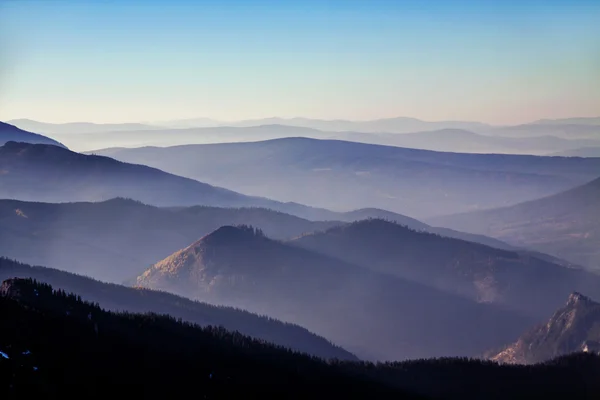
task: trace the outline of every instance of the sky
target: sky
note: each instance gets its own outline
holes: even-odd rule
[[[0,0],[0,120],[27,118],[49,122],[87,121],[100,123],[133,122],[207,117],[226,121],[277,116],[361,120],[401,116],[432,120],[474,120],[496,124],[516,124],[543,118],[600,116],[600,1],[594,0],[301,0],[195,0],[37,0]]]

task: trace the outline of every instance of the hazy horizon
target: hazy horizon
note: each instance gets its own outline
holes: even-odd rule
[[[56,123],[83,121],[98,123],[117,123],[173,120],[208,117],[223,121],[269,118],[273,116],[358,121],[405,116],[427,121],[478,121],[495,125],[511,125],[539,120],[600,114],[600,26],[596,23],[600,14],[600,3],[588,0],[478,2],[459,0],[420,2],[363,1],[245,2],[230,0],[220,2],[175,0],[170,3],[132,0],[128,2],[0,0],[0,120],[27,119]]]
[[[208,127],[213,127],[213,125],[208,125],[209,122],[214,123],[214,127],[219,126],[226,127],[232,124],[243,122],[270,120],[280,120],[283,122],[293,120],[318,120],[330,122],[340,121],[351,122],[369,122],[383,120],[403,119],[410,120],[417,120],[423,122],[441,123],[446,122],[464,122],[479,123],[496,127],[510,126],[542,122],[546,120],[550,121],[554,120],[573,119],[593,119],[600,118],[600,113],[597,115],[576,115],[566,116],[562,118],[542,118],[533,120],[529,120],[514,124],[495,124],[480,120],[427,120],[406,115],[386,116],[379,118],[358,119],[330,118],[316,118],[300,115],[282,117],[282,116],[275,115],[258,118],[236,119],[225,120],[204,116],[178,118],[170,119],[148,120],[96,121],[98,120],[67,120],[61,121],[43,120],[25,117],[6,119],[1,120],[2,122],[21,121],[29,121],[47,124],[54,124],[58,125],[65,124],[96,124],[100,125],[139,124],[149,125],[157,127],[161,127],[161,123],[195,121],[205,121]],[[194,125],[187,128],[196,128],[201,127],[200,125]]]

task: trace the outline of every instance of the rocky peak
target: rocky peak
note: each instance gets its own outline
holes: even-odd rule
[[[569,295],[567,303],[567,307],[572,307],[576,306],[580,304],[586,304],[593,303],[593,301],[589,298],[578,292],[574,292]]]
[[[598,331],[600,324],[600,304],[577,292],[573,292],[568,298],[566,306],[556,311],[546,324],[539,325],[524,334],[514,343],[508,346],[490,359],[500,362],[530,364],[541,362],[560,356],[576,352],[600,353],[600,335]]]

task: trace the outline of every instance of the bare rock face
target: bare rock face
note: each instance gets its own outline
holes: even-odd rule
[[[500,363],[523,364],[530,364],[545,361],[558,356],[576,352],[600,352],[600,304],[578,292],[574,292],[568,298],[565,306],[554,313],[547,323],[536,327],[526,333],[515,342],[489,358]]]

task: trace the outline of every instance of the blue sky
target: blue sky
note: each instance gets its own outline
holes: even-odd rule
[[[228,120],[276,116],[357,119],[408,116],[429,120],[476,120],[501,124],[525,122],[536,119],[600,115],[600,0],[539,0],[503,1],[431,0],[409,1],[395,0],[213,1],[155,0],[0,0],[0,119],[29,118],[52,122],[82,121],[123,122],[205,117]]]

